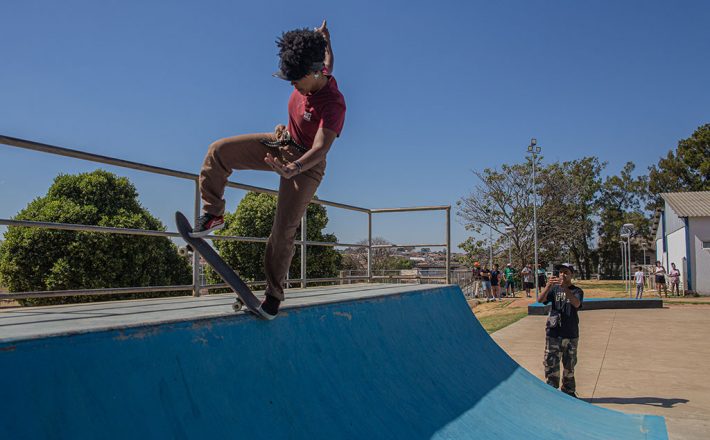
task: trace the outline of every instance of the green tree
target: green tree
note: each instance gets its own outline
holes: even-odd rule
[[[240,202],[235,212],[225,214],[225,228],[219,231],[218,235],[249,237],[268,237],[271,231],[278,201],[275,195],[249,192]],[[256,281],[265,279],[264,266],[265,243],[259,243],[230,240],[215,240],[215,246],[220,254],[230,266],[236,268],[238,272],[245,280]],[[342,256],[331,246],[307,246],[307,278],[326,278],[338,276]],[[310,204],[307,209],[307,241],[337,242],[337,237],[333,234],[327,234],[323,232],[329,221],[325,207],[317,204]],[[300,278],[300,246],[296,246],[296,251],[290,266],[290,278]],[[219,277],[210,270],[209,281],[219,283]],[[295,236],[300,239],[301,231],[299,226]]]
[[[651,195],[651,199],[647,207],[650,211],[663,206],[663,202],[660,194],[666,192],[699,191],[705,191],[710,190],[710,124],[706,124],[697,128],[695,132],[688,138],[679,141],[676,151],[669,151],[665,158],[661,158],[657,165],[649,166],[649,191]]]
[[[595,206],[602,183],[600,175],[606,164],[601,162],[595,157],[586,157],[581,159],[551,164],[543,169],[540,178],[540,193],[543,204],[539,212],[540,235],[544,236],[545,251],[542,260],[549,261],[571,260],[578,269],[578,277],[589,278],[597,260],[597,256],[594,250],[595,214]]]
[[[189,263],[178,255],[176,247],[168,238],[54,230],[42,228],[9,227],[0,250],[0,282],[12,292],[147,286],[190,284],[191,272]],[[161,223],[139,204],[136,188],[126,179],[102,170],[89,173],[57,176],[45,196],[35,199],[14,217],[23,220],[157,230],[166,230]],[[23,304],[46,304],[105,300],[106,296],[50,298],[23,300]],[[152,294],[118,295],[114,298],[176,295],[170,292]]]
[[[537,163],[537,177],[535,183],[537,198],[538,261],[547,262],[572,260],[580,269],[579,276],[587,278],[595,265],[597,256],[594,250],[595,214],[594,209],[601,185],[600,173],[606,166],[595,157],[585,157],[577,160],[553,163],[546,166]],[[493,246],[494,262],[508,262],[508,248],[512,246],[513,265],[518,266],[532,262],[534,255],[534,244],[532,159],[528,158],[525,163],[503,165],[500,171],[489,169],[474,173],[480,181],[469,196],[463,198],[457,203],[460,208],[458,215],[462,218],[466,228],[485,236],[485,230],[489,228],[496,233],[493,240],[477,241],[472,237],[461,245],[473,259],[487,261],[486,252],[489,246]]]
[[[533,254],[533,207],[531,161],[526,164],[503,165],[501,171],[487,168],[480,172],[474,171],[474,175],[478,178],[479,182],[471,193],[457,202],[459,209],[457,213],[467,230],[481,234],[485,227],[490,228],[498,238],[493,244],[495,254],[499,252],[495,248],[505,249],[505,259],[507,263],[507,249],[512,243],[512,253],[515,264],[530,262]],[[472,249],[476,247],[480,248],[484,245],[473,242],[467,245]]]
[[[465,241],[459,244],[459,248],[463,250],[465,254],[459,258],[459,262],[465,266],[469,267],[473,267],[474,263],[478,261],[481,266],[487,266],[489,259],[489,252],[488,243],[484,240],[478,240],[473,237],[468,237]]]
[[[646,198],[648,181],[646,176],[633,177],[635,165],[628,161],[618,176],[608,176],[603,183],[597,205],[599,212],[599,222],[597,227],[598,241],[598,250],[602,275],[606,277],[616,277],[621,273],[620,232],[622,225],[626,223],[634,223],[638,235],[637,240],[646,241],[650,240],[650,218],[640,209]],[[640,251],[639,246],[632,246],[632,260],[637,258],[635,254]]]

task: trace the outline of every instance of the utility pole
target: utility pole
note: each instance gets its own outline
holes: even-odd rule
[[[534,236],[534,261],[535,283],[536,299],[539,295],[539,290],[540,288],[538,278],[538,247],[537,224],[537,216],[536,207],[537,203],[536,186],[536,160],[537,156],[541,151],[541,147],[537,145],[537,140],[532,137],[530,144],[527,148],[528,153],[532,154],[532,178],[533,200],[533,212],[534,216],[533,220]]]

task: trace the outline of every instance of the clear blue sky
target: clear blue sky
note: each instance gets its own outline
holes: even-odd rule
[[[471,171],[522,160],[529,138],[537,137],[546,161],[572,159],[592,154],[609,163],[608,173],[617,173],[626,161],[634,161],[642,172],[701,124],[710,122],[710,2],[437,1],[342,2],[130,1],[41,1],[1,2],[0,133],[196,173],[210,141],[230,135],[271,130],[276,123],[285,122],[290,85],[270,76],[278,64],[274,39],[286,29],[317,26],[327,17],[336,59],[334,72],[348,105],[345,129],[329,154],[327,174],[317,194],[322,198],[369,208],[452,204],[470,192],[475,182]],[[0,217],[9,218],[46,191],[56,174],[94,170],[90,163],[0,146]],[[177,209],[191,211],[192,184],[168,178],[104,167],[129,177],[138,186],[142,203],[172,229],[171,215]],[[374,233],[398,243],[444,242],[444,217],[441,213],[375,217]],[[345,243],[367,238],[366,215],[329,208],[330,228]],[[260,172],[233,174],[232,179],[254,185],[277,188],[277,175]],[[453,244],[461,243],[468,234],[458,222],[452,223]],[[234,210],[241,194],[229,191],[228,209]]]

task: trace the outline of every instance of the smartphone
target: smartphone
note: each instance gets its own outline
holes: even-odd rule
[[[555,277],[559,277],[560,272],[559,271],[558,269],[554,269],[552,272],[552,276]]]

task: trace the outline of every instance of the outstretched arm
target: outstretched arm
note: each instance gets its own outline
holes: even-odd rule
[[[314,30],[321,33],[325,38],[327,43],[324,62],[325,67],[330,75],[333,73],[334,63],[334,57],[331,44],[329,31],[327,27],[327,23],[324,19],[322,25]]]

